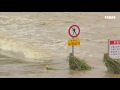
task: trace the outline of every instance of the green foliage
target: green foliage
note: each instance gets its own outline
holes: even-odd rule
[[[86,60],[81,60],[78,58],[77,58],[71,54],[69,56],[69,65],[70,69],[77,70],[90,70],[91,68],[92,67],[88,65],[85,61]]]
[[[104,58],[103,61],[105,64],[108,70],[108,72],[111,72],[115,74],[120,74],[120,59],[114,59],[110,58],[108,54],[106,54],[108,53],[104,54]]]

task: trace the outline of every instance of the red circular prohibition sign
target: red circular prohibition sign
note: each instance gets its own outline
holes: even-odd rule
[[[70,26],[70,27],[68,31],[69,35],[74,38],[78,36],[80,33],[80,29],[77,25],[74,25]],[[74,29],[71,27],[77,27],[78,31],[78,35],[77,33],[76,36],[71,35],[70,30],[72,29],[70,28]]]

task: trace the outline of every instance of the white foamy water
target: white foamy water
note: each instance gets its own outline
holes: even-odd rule
[[[30,61],[32,60],[32,62],[35,62],[39,60],[44,57],[50,57],[50,55],[53,55],[47,52],[48,51],[44,52],[46,51],[41,49],[43,48],[39,48],[35,47],[30,43],[28,43],[23,40],[17,39],[12,37],[8,34],[7,33],[7,32],[1,29],[0,34],[1,34],[0,41],[0,49],[1,49],[0,53],[4,55],[6,55],[13,58],[24,59]]]
[[[0,54],[5,55],[11,57],[9,58],[1,58],[0,66],[1,70],[5,70],[4,71],[0,71],[0,77],[73,77],[71,78],[78,77],[120,77],[119,75],[116,75],[108,73],[106,68],[102,60],[103,59],[103,55],[107,52],[107,42],[108,38],[111,39],[118,39],[120,38],[119,33],[120,25],[119,27],[120,16],[119,18],[120,13],[106,12],[100,12],[102,13],[96,12],[50,12],[0,12]],[[81,42],[80,46],[76,46],[75,49],[75,56],[79,57],[80,58],[84,58],[91,66],[95,67],[95,68],[89,71],[81,71],[83,72],[69,70],[69,69],[65,70],[47,71],[45,69],[45,64],[47,64],[43,61],[48,61],[50,66],[50,67],[59,68],[68,68],[68,61],[66,60],[68,55],[72,51],[70,46],[67,46],[67,40],[72,38],[68,35],[68,28],[74,24],[75,24],[79,26],[81,31],[80,30],[80,35],[77,37],[80,38]],[[116,20],[108,20],[103,17],[109,15],[111,15],[116,16]],[[41,65],[41,60],[42,62],[43,65]],[[22,59],[22,63],[21,65],[21,61]]]

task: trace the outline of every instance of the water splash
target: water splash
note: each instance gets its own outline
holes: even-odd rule
[[[23,59],[31,61],[36,61],[34,60],[38,61],[42,59],[43,58],[52,56],[52,53],[49,52],[44,50],[40,47],[39,48],[35,47],[31,44],[22,40],[11,37],[8,32],[7,33],[4,29],[0,28],[0,54],[2,54],[6,55],[10,57],[21,59]]]

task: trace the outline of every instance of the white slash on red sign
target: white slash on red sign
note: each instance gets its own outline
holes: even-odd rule
[[[118,59],[120,58],[120,40],[109,40],[109,55],[111,58]]]

